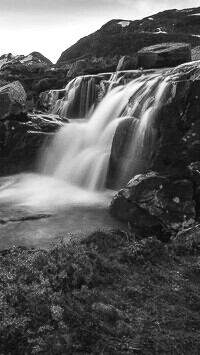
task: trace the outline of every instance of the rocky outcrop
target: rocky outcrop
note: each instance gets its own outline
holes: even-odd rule
[[[19,120],[22,121],[27,120],[26,97],[27,99],[26,93],[23,87],[19,81],[14,81],[16,82],[9,83],[1,87],[0,88],[0,120],[11,119]]]
[[[139,66],[145,69],[153,68],[157,68],[172,67],[191,61],[191,48],[190,44],[184,43],[164,43],[146,47],[142,48],[138,53],[138,58]]]
[[[193,186],[191,182],[187,179],[179,179],[168,176],[163,176],[154,172],[151,172],[135,176],[113,199],[110,208],[111,213],[121,219],[128,222],[132,225],[140,228],[143,230],[151,230],[155,232],[162,229],[171,233],[194,224],[196,215],[195,206]]]
[[[188,10],[168,10],[139,20],[131,21],[125,21],[118,19],[109,21],[97,31],[83,38],[62,53],[57,63],[59,65],[63,63],[68,63],[74,61],[85,59],[90,59],[93,57],[99,58],[101,57],[105,58],[127,56],[133,57],[138,51],[144,47],[169,42],[185,42],[191,44],[192,48],[200,45],[200,30],[199,17],[194,14],[200,13],[200,8],[192,8]]]
[[[52,62],[47,58],[40,53],[38,52],[33,52],[26,56],[24,55],[12,55],[12,53],[5,54],[0,57],[0,68],[2,68],[4,66],[14,64],[22,64],[26,66],[29,66],[38,65],[38,68],[42,67],[40,66],[52,65]]]
[[[33,170],[35,167],[39,152],[44,143],[48,143],[52,138],[54,134],[63,124],[59,117],[53,115],[37,114],[28,114],[26,123],[21,120],[8,120],[0,121],[0,176]]]
[[[85,75],[89,74],[89,75],[93,74],[111,72],[115,71],[118,61],[118,57],[116,56],[114,57],[105,57],[107,58],[99,57],[100,58],[93,57],[89,59],[81,59],[72,63],[67,74],[67,78],[71,79],[78,76]]]
[[[66,76],[68,69],[66,66],[59,68],[54,67],[52,63],[46,58],[36,51],[27,56],[19,55],[21,56],[14,56],[11,54],[3,55],[0,59],[0,87],[2,82],[7,82],[20,81],[24,88],[27,94],[27,98],[28,108],[31,112],[34,108],[37,109],[38,98],[40,93],[47,90],[56,89],[60,89],[66,86],[67,80]]]

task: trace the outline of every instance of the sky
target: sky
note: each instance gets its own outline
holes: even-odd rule
[[[134,0],[0,0],[0,55],[7,53],[26,55],[33,51],[38,51],[55,63],[58,59],[63,51],[69,47],[81,38],[97,30],[108,21],[112,19],[122,19],[133,20],[142,18],[167,9],[180,9],[200,6],[199,0]]]

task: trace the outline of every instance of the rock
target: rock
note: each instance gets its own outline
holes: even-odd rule
[[[66,90],[64,89],[60,90],[53,90],[41,92],[39,96],[38,107],[38,109],[45,111],[52,112],[52,111],[56,104],[57,100],[60,100],[65,96]]]
[[[109,304],[106,304],[98,302],[99,303],[93,303],[92,305],[92,309],[98,313],[112,323],[116,322],[117,320],[122,319],[124,318],[123,314],[120,310],[113,306]]]
[[[127,183],[131,178],[133,176],[137,174],[146,172],[149,168],[149,163],[151,160],[152,149],[153,149],[155,137],[156,132],[152,126],[148,128],[144,137],[144,146],[148,148],[140,154],[140,150],[137,150],[137,132],[139,121],[139,119],[132,117],[127,117],[118,124],[118,125],[113,139],[110,158],[109,165],[107,180],[107,187],[117,189]],[[135,146],[133,146],[133,142],[135,142]]]
[[[51,65],[52,65],[52,62],[47,58],[40,53],[38,52],[33,52],[26,56],[22,55],[12,55],[12,53],[5,54],[0,57],[0,68],[4,66],[4,69],[7,65],[18,64],[23,64],[26,66],[34,65],[38,65],[38,68],[42,66]]]
[[[188,167],[190,179],[193,183],[195,193],[196,211],[198,218],[200,215],[200,161],[196,161],[196,162],[191,163]]]
[[[179,232],[173,237],[172,238],[172,243],[173,249],[177,252],[175,253],[179,255],[184,254],[194,254],[200,251],[200,224],[196,224],[195,226],[188,228],[185,230]]]
[[[66,74],[68,70],[65,67],[59,68],[54,67],[52,63],[46,59],[42,59],[43,55],[37,54],[38,58],[34,53],[34,57],[32,54],[26,58],[23,56],[15,56],[19,59],[16,58],[9,61],[1,67],[1,59],[0,62],[0,87],[2,81],[12,82],[15,81],[20,81],[26,91],[27,95],[29,101],[33,101],[34,109],[37,109],[37,103],[40,92],[47,90],[56,89],[60,89],[64,87],[67,83]]]
[[[149,228],[149,220],[150,218],[153,226],[160,226],[166,231],[172,232],[191,225],[195,222],[195,202],[193,198],[193,188],[192,183],[188,180],[178,180],[167,176],[163,176],[154,172],[150,172],[148,173],[135,176],[114,198],[111,203],[110,210],[111,213],[121,219],[131,223],[136,226],[142,226],[148,230]],[[147,223],[144,217],[145,213],[148,217]]]
[[[116,56],[112,57],[105,57],[107,58],[99,57],[100,58],[93,57],[79,60],[72,63],[69,70],[67,74],[67,78],[72,78],[83,75],[88,74],[93,74],[110,72],[115,71],[118,62],[118,58],[119,57]]]
[[[193,61],[200,60],[200,46],[195,46],[197,47],[192,48],[191,52],[191,56]]]
[[[24,122],[13,120],[0,121],[0,176],[18,173],[33,170],[37,161],[39,151],[44,143],[50,142],[54,134],[63,124],[59,117],[51,115],[33,114],[28,114],[28,122]]]
[[[145,69],[153,68],[157,68],[172,67],[179,65],[179,64],[191,61],[191,48],[190,44],[186,43],[161,43],[163,44],[152,45],[154,46],[145,47],[138,51],[138,56],[139,66]]]
[[[119,60],[116,70],[117,71],[133,70],[138,68],[139,67],[138,60],[137,56],[129,56],[125,55],[127,56],[122,56]]]
[[[22,121],[27,120],[26,97],[27,97],[25,91],[23,87],[19,81],[15,81],[15,82],[10,83],[1,87],[0,88],[0,120],[11,119],[20,120]]]

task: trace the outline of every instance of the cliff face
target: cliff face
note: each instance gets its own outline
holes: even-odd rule
[[[83,38],[62,53],[57,63],[58,64],[75,61],[81,58],[102,57],[111,57],[125,55],[132,55],[142,48],[142,47],[166,42],[185,42],[190,43],[192,47],[200,46],[200,7],[182,10],[168,10],[140,20],[131,21],[118,19],[110,21],[104,25],[97,31]]]

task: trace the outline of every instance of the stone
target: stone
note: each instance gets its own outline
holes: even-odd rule
[[[11,119],[20,120],[22,121],[27,120],[27,116],[26,99],[27,98],[26,93],[23,87],[19,81],[15,81],[11,83],[9,83],[1,87],[0,88],[0,120]]]
[[[139,66],[145,69],[156,68],[173,67],[183,63],[191,61],[191,48],[190,44],[186,43],[160,43],[162,44],[157,44],[149,47],[145,47],[138,51],[138,56]]]
[[[0,121],[0,176],[8,175],[28,171],[33,171],[36,166],[39,152],[44,144],[50,142],[54,135],[54,134],[63,124],[59,117],[51,115],[37,114],[28,114],[28,120],[24,122],[13,120],[8,120]]]
[[[171,238],[172,245],[174,250],[175,250],[177,255],[186,254],[192,254],[199,253],[200,249],[200,224],[197,224],[193,226],[184,230],[179,231],[176,235]]]
[[[131,223],[136,226],[142,226],[148,230],[149,228],[149,219],[153,220],[152,226],[160,226],[164,231],[174,232],[194,224],[196,215],[195,208],[195,202],[193,198],[194,191],[191,181],[185,179],[179,180],[171,177],[158,174],[155,172],[148,172],[150,173],[137,175],[127,184],[125,188],[121,189],[111,202],[110,209],[111,213],[121,219]],[[148,216],[147,222],[144,217],[144,214]]]

